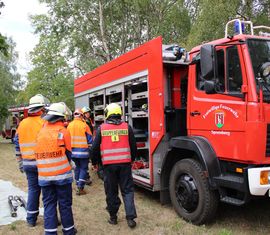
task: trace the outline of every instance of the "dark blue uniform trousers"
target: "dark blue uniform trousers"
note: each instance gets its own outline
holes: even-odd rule
[[[126,219],[133,219],[137,217],[134,201],[134,187],[131,168],[131,164],[113,164],[104,166],[104,186],[106,195],[107,209],[111,217],[116,217],[118,211],[121,203],[120,199],[118,196],[118,186],[120,186],[120,189],[124,203],[126,215]]]
[[[73,160],[76,166],[76,167],[74,171],[75,175],[76,184],[78,188],[82,188],[83,189],[85,185],[85,183],[88,178],[88,174],[89,168],[88,166],[89,162],[89,158],[72,158],[72,162]]]
[[[41,186],[42,190],[44,209],[44,221],[45,235],[57,235],[57,225],[58,221],[57,216],[57,201],[59,208],[60,214],[63,230],[63,234],[68,235],[74,235],[74,223],[72,209],[72,187],[71,183],[63,185],[57,185],[53,184],[48,186]]]
[[[38,174],[37,170],[28,170],[26,171],[25,172],[27,177],[28,185],[28,191],[27,210],[27,217],[26,219],[29,224],[35,225],[36,223],[37,217],[39,213],[39,201],[41,190],[41,188],[38,183]]]

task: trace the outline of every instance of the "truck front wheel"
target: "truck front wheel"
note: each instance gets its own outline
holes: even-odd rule
[[[171,201],[176,212],[187,221],[190,221],[194,224],[198,225],[210,222],[215,215],[218,205],[219,200],[217,192],[210,190],[208,182],[201,165],[196,161],[192,159],[183,159],[175,164],[171,172],[170,177],[170,186],[169,186]]]

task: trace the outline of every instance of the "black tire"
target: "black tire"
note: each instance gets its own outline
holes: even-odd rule
[[[210,190],[208,181],[204,173],[201,165],[196,161],[192,159],[183,159],[175,164],[171,172],[170,177],[170,184],[169,188],[171,200],[174,208],[178,214],[180,216],[187,221],[197,225],[205,224],[211,221],[215,215],[218,207],[219,200],[218,193],[215,191]]]

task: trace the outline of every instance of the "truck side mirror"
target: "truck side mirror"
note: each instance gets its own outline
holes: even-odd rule
[[[213,94],[217,93],[215,87],[216,89],[215,84],[216,83],[212,80],[205,80],[204,85],[204,89],[206,94]]]
[[[212,80],[214,77],[214,49],[213,45],[209,44],[205,44],[207,45],[203,45],[200,50],[201,64],[200,62],[201,68],[201,73],[202,77],[206,80]]]

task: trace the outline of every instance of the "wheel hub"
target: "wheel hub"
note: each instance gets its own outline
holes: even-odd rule
[[[198,191],[193,179],[190,175],[181,175],[179,178],[179,179],[176,184],[175,191],[177,199],[177,200],[182,207],[188,212],[192,212],[197,208],[199,196],[198,198]]]

